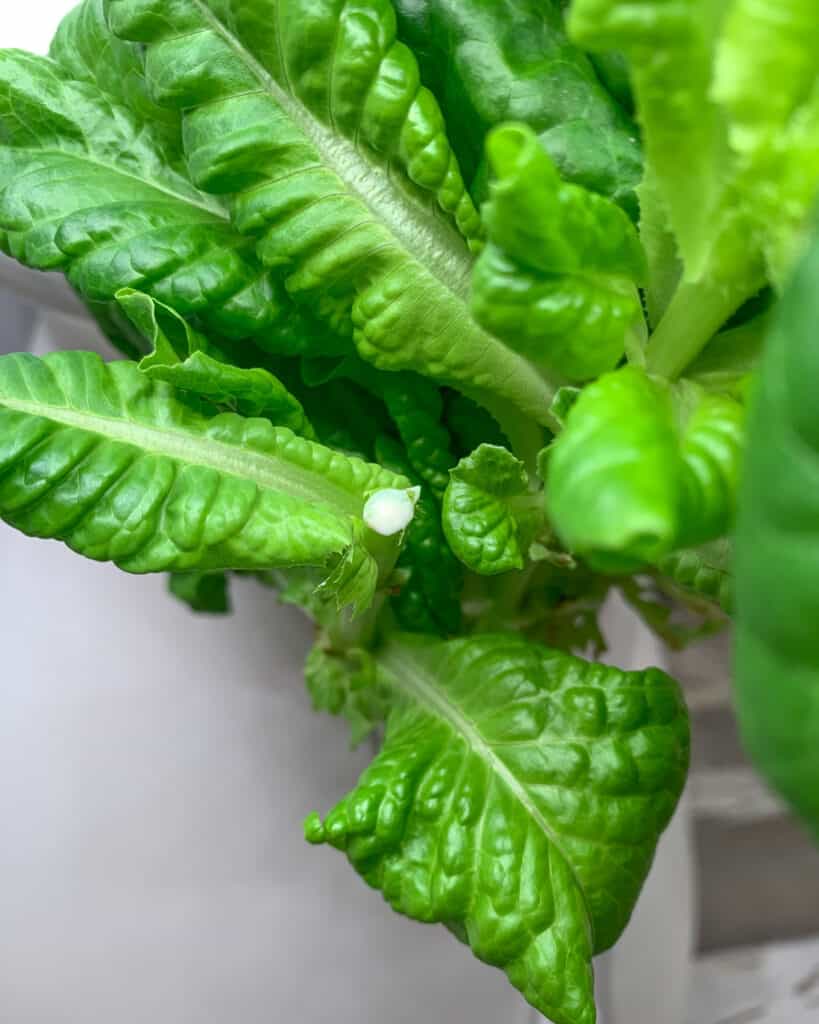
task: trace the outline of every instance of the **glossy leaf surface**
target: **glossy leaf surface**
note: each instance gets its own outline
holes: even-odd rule
[[[537,523],[542,520],[541,501],[535,496],[529,497],[528,475],[522,463],[505,448],[483,445],[452,469],[443,507],[443,526],[449,545],[460,560],[471,570],[483,575],[492,575],[523,568],[528,545],[533,538],[532,519]]]
[[[623,211],[608,200],[574,185],[562,183],[555,167],[530,128],[523,124],[500,127],[489,137],[488,148],[493,179],[485,215],[490,243],[477,264],[473,285],[472,307],[476,317],[485,327],[536,364],[572,380],[585,380],[614,368],[622,356],[627,332],[643,319],[637,285],[644,280],[645,258],[635,229]]]
[[[228,357],[196,331],[172,309],[144,294],[130,290],[121,290],[116,296],[118,303],[135,326],[152,346],[152,352],[140,361],[139,369],[152,379],[167,382],[182,391],[188,391],[207,399],[216,405],[248,417],[264,416],[275,425],[284,426],[309,439],[315,440],[315,433],[298,401],[275,376],[260,367],[246,368],[230,365]]]
[[[569,412],[565,429],[549,452],[547,476],[547,502],[556,529],[571,551],[585,557],[603,571],[634,571],[640,564],[655,563],[676,548],[703,543],[721,536],[733,521],[745,416],[741,404],[721,394],[705,394],[691,384],[675,392],[632,366],[602,377],[583,391]]]
[[[446,541],[441,521],[441,508],[428,484],[423,484],[413,520],[406,532],[398,567],[410,574],[391,598],[391,605],[400,627],[405,630],[447,637],[458,631],[462,620],[461,597],[464,581],[462,568]],[[378,459],[383,465],[413,481],[419,480],[401,444],[392,438],[380,437],[377,443]]]
[[[0,358],[0,435],[2,439],[0,516],[29,535],[59,539],[89,558],[112,561],[130,572],[234,568],[252,569],[305,564],[322,567],[352,548],[366,496],[379,488],[406,485],[406,481],[386,471],[320,447],[262,419],[245,419],[233,413],[211,415],[175,398],[169,386],[151,382],[129,361],[106,365],[94,354],[69,352],[38,359],[25,354]]]
[[[590,957],[611,945],[625,926],[640,886],[650,866],[657,838],[673,811],[685,778],[689,744],[686,712],[676,685],[658,669],[633,674],[589,663],[512,636],[488,635],[443,644],[399,636],[379,656],[380,672],[396,694],[384,748],[350,794],[321,822],[316,814],[305,828],[310,842],[328,842],[345,852],[366,882],[379,889],[395,909],[420,921],[446,923],[482,959],[503,969],[527,999],[557,1024],[590,1024],[595,1020]]]
[[[227,3],[217,12],[194,0],[108,0],[109,23],[120,36],[146,43],[146,71],[154,100],[181,110],[187,162],[197,187],[229,197],[233,224],[255,242],[259,259],[280,276],[289,294],[318,313],[329,327],[351,337],[363,358],[384,369],[412,369],[479,396],[514,403],[537,420],[544,418],[549,388],[532,366],[477,327],[470,317],[466,300],[472,263],[470,249],[480,246],[481,222],[465,188],[434,96],[421,85],[415,56],[396,38],[395,11],[387,0],[348,5],[339,0],[283,0],[272,6],[265,0]]]
[[[287,351],[308,344],[321,348],[321,336],[306,319],[297,317],[285,295],[253,257],[252,247],[230,224],[222,204],[198,191],[176,166],[173,148],[168,155],[161,131],[145,127],[140,117],[86,79],[76,81],[56,62],[19,51],[0,51],[0,235],[5,249],[18,260],[36,269],[65,271],[74,287],[91,303],[108,303],[121,287],[143,290],[173,306],[182,316],[198,316],[208,328],[238,338],[253,336],[264,346]]]

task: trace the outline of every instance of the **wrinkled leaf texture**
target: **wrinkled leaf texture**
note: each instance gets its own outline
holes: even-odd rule
[[[39,359],[26,354],[1,357],[0,370],[0,517],[29,535],[59,539],[89,558],[112,561],[129,572],[272,568],[299,565],[328,566],[344,552],[357,551],[362,509],[368,493],[384,487],[407,486],[406,480],[382,469],[325,449],[263,419],[246,419],[234,413],[208,414],[206,409],[179,399],[168,385],[152,382],[129,361],[105,364],[92,353],[66,352]]]
[[[146,75],[153,100],[181,111],[187,164],[196,187],[228,199],[233,225],[255,243],[257,257],[282,280],[288,293],[302,306],[309,305],[330,328],[352,338],[361,356],[382,369],[412,369],[457,386],[480,399],[514,403],[536,420],[544,420],[550,389],[535,369],[473,323],[466,302],[472,263],[470,249],[480,248],[481,222],[464,185],[436,100],[421,84],[415,56],[396,37],[395,11],[387,0],[307,2],[303,0],[252,0],[222,4],[217,12],[201,0],[107,0],[111,28],[121,36],[146,44]]]
[[[379,669],[396,696],[383,749],[355,788],[322,822],[316,814],[307,819],[306,834],[310,842],[327,842],[344,851],[358,872],[400,912],[423,922],[444,922],[481,959],[502,968],[528,1001],[557,1024],[592,1024],[595,1018],[590,957],[612,945],[624,928],[651,863],[658,836],[670,818],[685,780],[689,746],[687,716],[677,685],[658,669],[630,672],[588,663],[513,636],[485,635],[444,643],[408,637],[396,637],[378,657]]]

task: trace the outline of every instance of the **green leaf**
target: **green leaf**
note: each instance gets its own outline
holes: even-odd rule
[[[738,158],[737,192],[752,222],[757,243],[761,244],[772,279],[781,287],[807,239],[810,212],[818,190],[819,176],[819,54],[816,41],[819,36],[819,8],[809,0],[737,0],[726,15],[724,31],[717,54],[713,94],[729,114],[729,138]]]
[[[815,399],[819,370],[816,325],[819,320],[819,243],[814,239],[780,305],[766,348],[749,416],[748,438],[735,543],[736,610],[735,675],[737,705],[745,745],[762,772],[790,802],[819,836],[819,650],[816,625],[819,617],[819,404]]]
[[[389,692],[377,676],[373,658],[367,651],[355,648],[338,652],[318,644],[309,652],[304,671],[306,684],[314,709],[345,718],[350,726],[352,748],[358,747],[387,716]]]
[[[219,615],[228,614],[231,610],[227,573],[223,572],[186,572],[182,573],[171,573],[169,577],[169,591],[177,598],[190,607],[193,612]]]
[[[367,884],[380,889],[394,909],[420,921],[446,923],[482,960],[502,968],[528,1001],[557,1024],[591,1024],[595,1020],[590,956],[609,947],[623,930],[651,863],[657,839],[671,816],[685,780],[689,746],[687,715],[676,684],[657,669],[631,673],[592,664],[509,635],[485,635],[444,643],[397,637],[378,655],[379,671],[396,696],[383,749],[352,792],[322,822],[316,814],[307,819],[306,836],[313,843],[327,842],[344,851]]]
[[[641,193],[642,216],[648,227],[647,249],[652,258],[650,304],[653,318],[665,309],[649,348],[647,365],[653,373],[677,377],[735,310],[770,280],[780,287],[802,245],[819,181],[819,52],[815,46],[819,20],[815,4],[802,0],[738,0],[730,4],[698,0],[647,0],[639,5],[616,0],[576,0],[569,20],[576,40],[599,49],[620,45],[630,58],[647,159],[646,184]],[[666,216],[682,257],[683,273],[679,290],[667,307],[666,283],[677,275],[671,247],[657,245]]]
[[[262,419],[245,419],[233,413],[210,415],[193,401],[180,401],[166,384],[152,382],[130,362],[104,364],[96,355],[69,351],[40,359],[22,354],[0,358],[0,517],[29,535],[59,539],[89,558],[112,561],[129,572],[272,568],[305,565],[328,569],[364,558],[360,542],[364,504],[374,491],[408,485],[404,478],[316,445]],[[399,538],[380,538],[374,554],[386,574],[397,555]]]
[[[120,105],[122,95],[101,93],[99,81],[72,65],[68,71],[50,59],[10,50],[0,53],[0,238],[9,255],[35,269],[64,271],[77,291],[91,304],[106,305],[120,288],[129,287],[149,293],[187,317],[196,316],[208,330],[238,338],[250,337],[273,351],[338,350],[343,343],[294,310],[286,295],[254,257],[251,244],[233,229],[221,203],[195,189],[180,170],[173,146],[167,149],[167,132],[135,100],[139,113]],[[131,53],[129,82],[140,73]],[[69,77],[72,72],[84,75],[77,82]],[[55,48],[64,57],[66,42]],[[71,18],[82,18],[82,7]]]
[[[547,474],[547,505],[556,530],[571,552],[586,558],[600,571],[633,572],[646,563],[655,563],[674,549],[703,543],[723,535],[733,520],[739,466],[744,430],[744,408],[726,395],[704,393],[694,385],[685,383],[676,390],[633,367],[625,367],[596,381],[581,393],[568,415],[566,426],[549,451]]]
[[[481,177],[484,139],[489,130],[505,120],[524,121],[532,127],[564,178],[614,199],[631,213],[636,214],[635,188],[641,177],[641,154],[635,126],[601,86],[587,57],[567,39],[560,5],[552,0],[495,0],[491,4],[474,0],[395,0],[400,36],[418,56],[423,81],[437,96],[450,127],[450,136],[468,181]]]
[[[412,522],[407,530],[402,551],[397,562],[398,568],[409,572],[409,577],[391,598],[391,605],[401,629],[447,637],[457,632],[461,625],[461,596],[464,581],[462,568],[446,542],[441,522],[440,506],[427,484],[423,485]],[[376,444],[379,463],[413,481],[417,480],[407,454],[395,439],[381,436]]]
[[[686,376],[705,390],[726,393],[738,399],[743,397],[748,376],[757,368],[761,355],[765,338],[770,326],[770,315],[762,314],[741,325],[722,331],[713,339],[702,353],[688,368]]]
[[[509,447],[508,442],[494,419],[481,407],[460,392],[450,391],[445,397],[445,411],[444,422],[454,441],[459,455],[465,455],[484,443]]]
[[[456,460],[451,448],[451,438],[443,422],[443,403],[439,388],[424,378],[414,374],[383,374],[380,391],[404,445],[409,463],[420,482],[426,483],[437,500],[441,500],[448,484],[450,470]]]
[[[713,220],[721,198],[722,177],[718,173],[723,148],[725,127],[717,107],[710,96],[713,60],[719,23],[724,5],[706,0],[646,0],[637,4],[614,0],[574,0],[569,15],[569,34],[578,44],[595,51],[621,49],[630,61],[646,155],[689,272],[696,279],[704,266],[713,229]],[[679,157],[683,146],[686,159]]]
[[[696,548],[684,549],[667,556],[658,563],[659,571],[683,591],[716,603],[727,613],[732,612],[734,583],[731,570],[732,556],[732,545],[728,539],[723,538]]]
[[[142,293],[125,288],[116,294],[117,301],[135,326],[152,345],[153,351],[141,360],[138,368],[150,378],[172,384],[177,390],[190,391],[218,405],[247,417],[263,416],[276,425],[288,427],[293,432],[312,440],[316,437],[300,403],[277,378],[262,368],[241,368],[229,364],[227,355],[211,344],[172,309]]]
[[[67,78],[92,86],[117,106],[129,109],[139,122],[141,134],[151,139],[152,145],[168,163],[185,173],[179,114],[161,107],[151,99],[145,78],[142,55],[138,45],[119,39],[110,32],[104,12],[104,0],[82,0],[63,18],[49,48],[49,55]]]
[[[456,555],[469,569],[482,575],[494,575],[523,567],[529,545],[543,523],[542,500],[539,495],[530,495],[528,476],[524,465],[505,448],[489,445],[483,445],[453,468],[443,505],[443,528],[450,546]]]
[[[536,369],[478,328],[469,317],[467,298],[472,263],[470,249],[480,245],[481,223],[460,175],[436,101],[420,84],[416,58],[396,37],[395,12],[389,0],[372,0],[351,6],[339,0],[281,0],[272,14],[267,0],[227,3],[225,20],[195,0],[107,0],[110,26],[120,35],[146,44],[146,69],[154,100],[181,110],[188,168],[198,188],[228,197],[235,227],[255,242],[259,259],[281,276],[288,293],[333,328],[351,336],[362,358],[385,370],[411,369],[461,388],[480,400],[514,404],[539,421],[545,417],[550,388]]]
[[[819,8],[810,0],[735,0],[726,14],[723,34],[718,48],[713,95],[730,112],[733,140],[737,148],[742,150],[772,143],[771,137],[788,121],[798,107],[810,99],[819,75],[819,56],[816,50],[816,40],[819,36]]]
[[[403,444],[413,475],[428,486],[438,501],[442,497],[448,482],[450,469],[457,460],[451,450],[451,438],[443,422],[443,401],[440,388],[433,382],[415,373],[379,371],[356,356],[350,356],[340,359],[303,359],[302,364],[303,373],[308,384],[321,383],[336,379],[353,380],[373,396],[383,401]]]
[[[530,128],[524,124],[500,127],[489,136],[488,151],[494,178],[485,214],[490,244],[478,262],[473,281],[472,310],[480,323],[536,364],[572,380],[586,380],[614,368],[624,353],[626,333],[643,319],[637,286],[644,278],[645,260],[635,228],[621,209],[608,200],[574,185],[561,183],[555,167]]]

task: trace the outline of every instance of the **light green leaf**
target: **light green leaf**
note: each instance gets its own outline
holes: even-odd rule
[[[471,570],[483,575],[492,575],[522,568],[528,548],[539,526],[543,525],[542,498],[529,493],[528,475],[523,464],[505,448],[482,444],[475,452],[460,461],[452,471],[443,504],[443,528],[450,546],[458,558]]]
[[[571,552],[586,558],[600,571],[631,572],[648,563],[655,563],[676,548],[697,545],[721,536],[731,525],[735,508],[738,471],[744,435],[743,406],[725,395],[704,393],[693,384],[683,384],[676,390],[633,367],[625,367],[596,381],[582,392],[569,414],[564,430],[550,449],[546,474],[548,511],[558,533]]]
[[[49,56],[58,65],[65,76],[75,81],[91,85],[112,103],[129,110],[139,122],[141,135],[151,139],[152,146],[161,154],[163,159],[185,174],[180,119],[178,114],[154,103],[150,97],[145,78],[142,54],[139,46],[119,39],[111,33],[106,20],[103,0],[82,0],[62,20],[49,48]]]
[[[743,397],[748,377],[757,368],[770,322],[769,314],[761,314],[743,324],[720,332],[686,371],[686,377],[704,389],[710,391],[726,393],[739,400]]]
[[[811,0],[734,0],[725,17],[724,30],[718,47],[712,95],[730,114],[732,140],[739,152],[772,143],[772,136],[785,124],[799,106],[809,100],[819,75],[819,55],[815,46],[819,35],[819,6]]]
[[[254,240],[261,261],[281,275],[288,293],[334,328],[351,336],[360,354],[382,370],[412,369],[466,390],[482,401],[512,402],[540,422],[548,408],[549,387],[535,368],[482,331],[469,317],[467,298],[472,262],[469,247],[479,245],[481,226],[447,139],[442,118],[432,94],[421,86],[415,57],[396,37],[395,12],[389,0],[371,0],[350,6],[339,0],[282,0],[272,8],[266,0],[226,3],[224,20],[198,0],[107,0],[110,25],[119,35],[147,44],[146,69],[154,100],[181,110],[188,167],[198,188],[228,196],[236,228]]]
[[[738,156],[737,192],[753,225],[757,242],[762,246],[773,281],[781,287],[807,238],[808,218],[819,187],[819,7],[809,0],[736,0],[727,15],[715,66],[714,96],[728,112],[731,145]]]
[[[479,260],[474,274],[472,308],[478,322],[533,362],[572,380],[585,380],[612,369],[623,355],[627,331],[643,319],[637,286],[645,277],[645,259],[636,231],[624,211],[605,198],[575,185],[564,184],[531,128],[522,124],[502,126],[490,135],[487,146],[494,178],[485,212],[490,244]]]
[[[646,154],[652,177],[666,207],[689,274],[697,279],[704,268],[713,233],[713,220],[721,199],[722,176],[718,172],[723,154],[725,126],[717,106],[710,97],[712,69],[720,20],[725,5],[707,0],[650,0],[632,4],[619,0],[574,0],[569,15],[570,37],[589,50],[621,49],[629,59]]]
[[[590,956],[611,946],[623,929],[651,864],[656,842],[672,813],[686,777],[689,745],[687,715],[675,682],[656,669],[631,673],[592,664],[509,635],[484,635],[443,643],[399,636],[378,654],[379,672],[396,696],[383,749],[352,792],[322,821],[314,814],[305,825],[309,842],[327,842],[345,852],[358,872],[400,912],[421,921],[444,923],[483,960],[502,968],[528,1001],[557,1024],[592,1024],[595,1018]]]
[[[276,425],[285,426],[302,436],[315,441],[315,433],[305,415],[302,406],[277,378],[262,368],[242,368],[229,364],[227,355],[209,342],[172,309],[142,293],[126,289],[117,292],[116,299],[131,321],[153,347],[152,352],[141,360],[139,369],[153,379],[163,381],[182,391],[189,391],[247,417],[263,416]]]
[[[167,135],[162,126],[121,105],[121,95],[106,95],[81,67],[66,69],[49,59],[11,50],[0,52],[0,243],[16,260],[40,270],[63,270],[82,297],[92,304],[106,306],[119,288],[130,287],[149,293],[187,317],[197,316],[208,330],[236,338],[251,337],[271,351],[338,351],[344,342],[295,311],[283,291],[256,261],[250,244],[231,226],[223,204],[197,190],[180,170],[173,149],[165,150]],[[131,79],[140,72],[132,56],[129,61]],[[84,75],[78,82],[69,77],[71,72]],[[56,50],[64,56],[65,43]]]
[[[112,561],[129,572],[271,568],[304,565],[327,569],[372,557],[360,548],[363,506],[370,494],[383,488],[408,486],[406,481],[384,470],[318,446],[262,419],[245,419],[233,413],[210,415],[190,401],[180,402],[169,386],[151,381],[130,362],[106,364],[92,354],[66,351],[40,359],[23,354],[0,358],[0,517],[29,535],[59,539],[89,558]],[[386,574],[397,556],[399,538],[381,538],[374,554]],[[348,583],[343,571],[337,568],[340,586]],[[360,589],[354,596],[363,605]]]

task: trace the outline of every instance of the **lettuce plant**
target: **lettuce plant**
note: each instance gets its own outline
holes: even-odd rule
[[[556,1024],[593,1024],[592,960],[622,934],[685,782],[689,752],[688,716],[678,686],[659,669],[628,672],[594,662],[605,646],[597,613],[614,587],[672,644],[738,617],[737,692],[744,731],[761,767],[819,830],[819,652],[815,635],[818,472],[815,344],[819,259],[810,213],[819,182],[819,8],[813,0],[497,0],[85,0],[61,23],[48,57],[0,51],[0,246],[28,267],[62,272],[124,358],[107,364],[88,352],[0,358],[0,516],[11,525],[134,573],[168,572],[171,592],[198,612],[227,612],[231,589],[249,574],[305,610],[317,632],[304,674],[315,707],[348,719],[354,743],[375,732],[381,748],[352,794],[305,824],[307,841],[333,845],[400,914],[445,926]],[[679,625],[677,607],[700,623]]]

